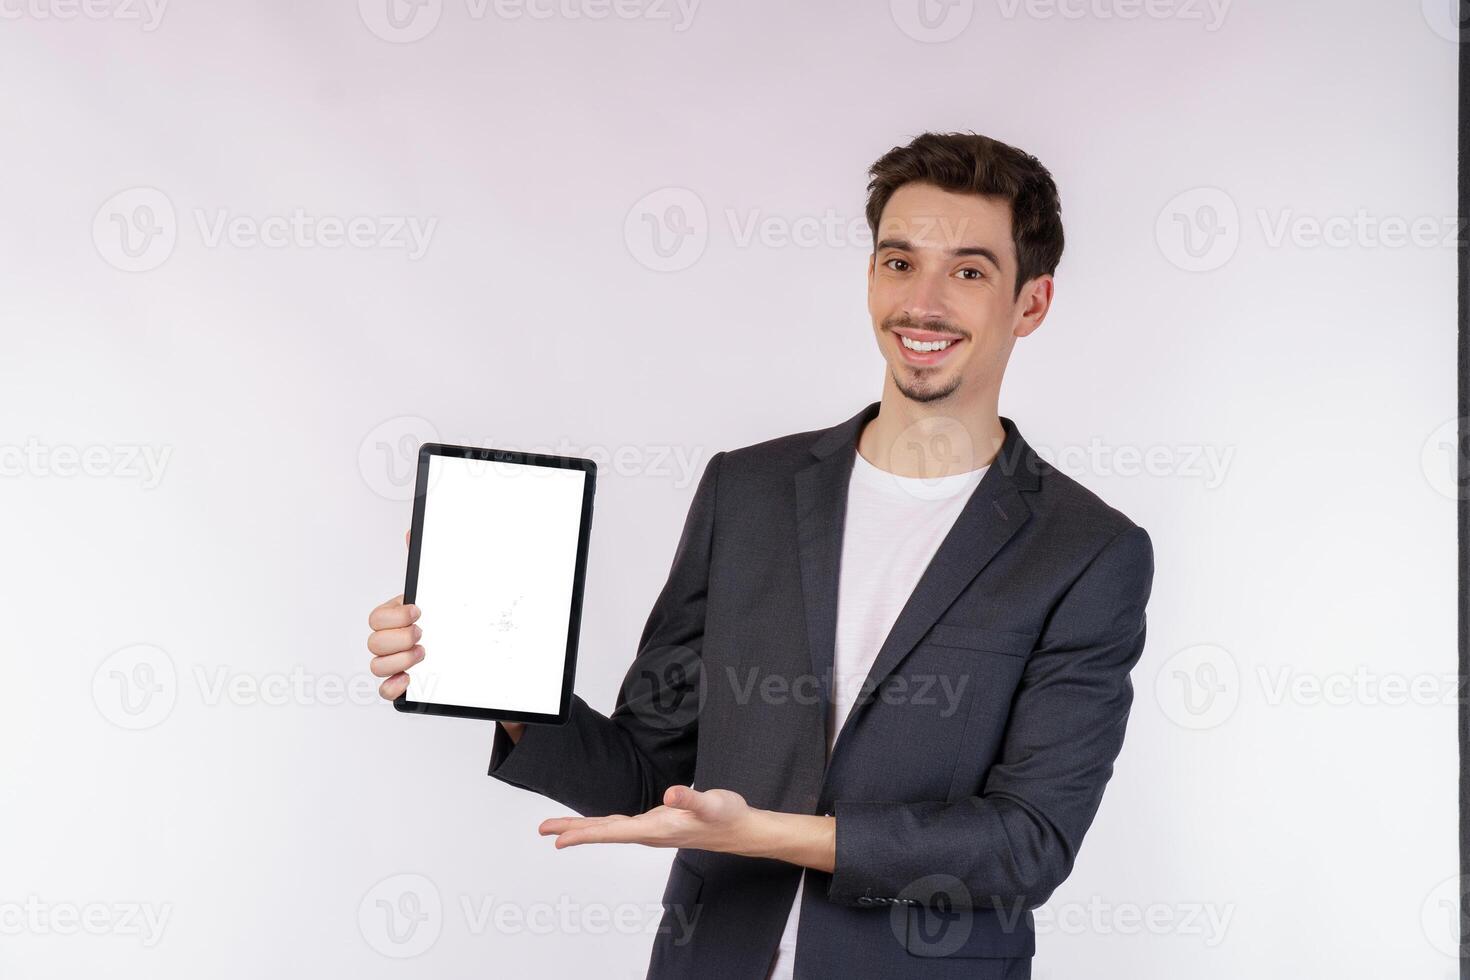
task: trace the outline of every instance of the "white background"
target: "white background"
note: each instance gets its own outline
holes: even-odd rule
[[[668,566],[698,473],[715,451],[842,421],[878,395],[882,372],[863,302],[865,167],[924,129],[974,129],[1036,152],[1060,183],[1068,241],[1052,316],[1014,354],[1001,405],[1028,438],[1152,533],[1158,569],[1128,742],[1074,873],[1041,918],[1037,978],[1448,977],[1455,857],[1453,358],[1455,54],[1446,3],[1236,2],[1217,20],[1204,4],[958,2],[924,22],[912,3],[702,3],[682,30],[673,5],[595,20],[571,0],[546,17],[434,0],[395,33],[379,3],[170,4],[156,23],[27,2],[0,7],[0,304],[6,686],[0,970],[6,977],[395,976],[642,976],[669,854],[629,847],[553,850],[534,828],[558,806],[487,778],[488,723],[394,714],[366,674],[367,612],[402,587],[414,447],[423,439],[603,456],[577,690],[607,711]],[[1394,226],[1426,221],[1435,240],[1395,244]],[[127,907],[168,918],[150,937],[126,916]],[[92,902],[100,936],[66,929]],[[269,221],[301,211],[323,235]]]

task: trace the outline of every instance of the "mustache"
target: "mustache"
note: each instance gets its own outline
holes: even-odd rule
[[[885,319],[881,324],[885,329],[906,328],[948,334],[961,338],[967,337],[966,333],[947,321],[941,320],[929,321],[919,324],[906,314]]]

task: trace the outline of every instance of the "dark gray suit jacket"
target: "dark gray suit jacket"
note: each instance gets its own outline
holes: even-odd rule
[[[755,808],[836,816],[835,873],[806,870],[795,969],[798,978],[1028,977],[1035,936],[1032,912],[1069,875],[1121,748],[1133,694],[1129,672],[1142,653],[1154,562],[1148,533],[1037,456],[1008,418],[1004,444],[896,619],[827,763],[825,747],[847,487],[859,433],[880,407],[875,402],[841,425],[715,454],[699,482],[672,564],[610,719],[576,697],[566,726],[529,726],[515,746],[497,725],[489,774],[589,815],[636,814],[657,805],[672,783],[737,791]],[[803,869],[787,863],[681,849],[673,862],[648,977],[761,980],[772,958]]]

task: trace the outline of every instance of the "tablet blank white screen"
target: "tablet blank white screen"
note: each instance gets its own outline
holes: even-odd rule
[[[585,478],[581,470],[436,456],[430,456],[415,602],[420,607],[425,659],[411,670],[407,700],[502,710],[556,714],[560,704]]]

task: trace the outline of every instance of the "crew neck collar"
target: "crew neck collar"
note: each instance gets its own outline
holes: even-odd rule
[[[921,499],[947,499],[976,487],[988,469],[988,465],[974,470],[938,477],[911,477],[901,476],[882,469],[864,458],[860,452],[854,452],[853,478],[874,489],[896,496]]]

